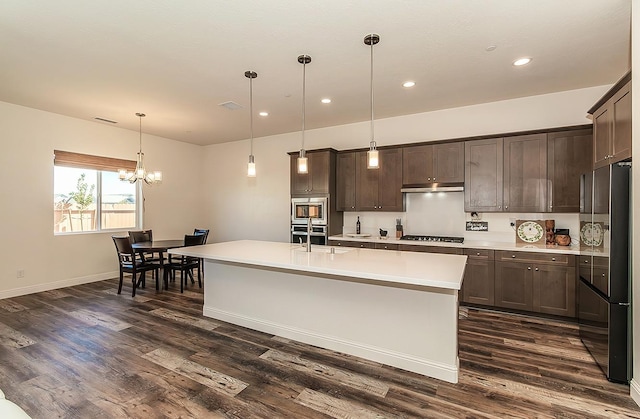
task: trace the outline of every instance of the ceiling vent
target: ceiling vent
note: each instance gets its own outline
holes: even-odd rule
[[[218,105],[221,106],[229,110],[236,110],[241,109],[244,107],[243,106],[232,101],[229,101],[221,103]]]
[[[95,117],[94,119],[100,121],[109,123],[113,124],[117,124],[119,122],[111,120],[99,117]]]

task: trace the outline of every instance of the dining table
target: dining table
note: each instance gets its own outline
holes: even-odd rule
[[[167,252],[170,249],[184,247],[184,239],[169,239],[167,240],[162,240],[146,241],[142,242],[132,243],[132,247],[136,252],[141,253],[146,252],[157,253],[159,254],[160,264],[164,266],[164,258],[163,254]]]

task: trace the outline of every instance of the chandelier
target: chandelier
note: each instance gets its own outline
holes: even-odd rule
[[[119,170],[119,179],[123,181],[127,181],[131,183],[134,183],[141,180],[150,185],[156,183],[162,182],[162,171],[146,171],[144,164],[144,154],[142,151],[142,129],[141,124],[142,118],[146,116],[144,113],[136,113],[140,120],[139,127],[139,151],[137,154],[137,161],[135,170],[133,172],[124,170],[124,169]]]

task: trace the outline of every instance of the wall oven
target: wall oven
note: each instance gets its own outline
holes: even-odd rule
[[[291,198],[291,225],[305,225],[306,227],[308,217],[312,217],[312,225],[327,225],[328,209],[327,205],[328,199],[325,197],[310,197],[306,198]]]
[[[327,245],[328,239],[327,226],[317,225],[312,225],[312,231],[310,235],[311,245]],[[303,225],[292,225],[291,230],[291,243],[307,243],[307,224]]]

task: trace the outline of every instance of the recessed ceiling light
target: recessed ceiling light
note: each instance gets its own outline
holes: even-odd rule
[[[263,112],[259,112],[259,115],[265,117],[269,115],[269,113],[265,111],[261,111]]]
[[[415,86],[416,83],[413,81],[407,81],[403,83],[403,87],[407,88]]]
[[[323,98],[321,101],[322,103],[327,104],[331,103],[331,99],[329,98]]]
[[[530,63],[531,62],[531,58],[522,58],[515,60],[513,63],[514,66],[522,66]]]

